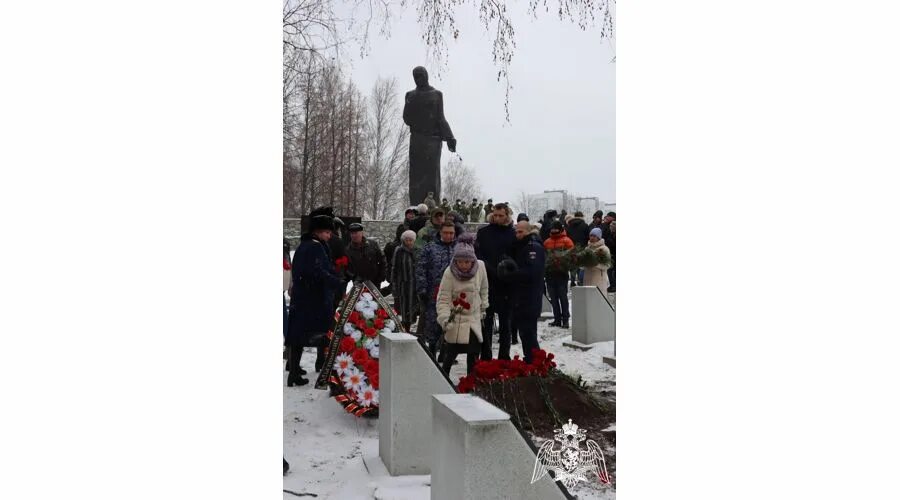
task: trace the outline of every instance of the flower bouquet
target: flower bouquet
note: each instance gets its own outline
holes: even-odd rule
[[[526,363],[517,355],[511,360],[493,359],[489,361],[476,360],[472,374],[460,378],[457,388],[458,392],[463,393],[472,392],[476,386],[518,377],[533,376],[546,377],[550,369],[556,367],[553,354],[540,349],[533,349],[532,354],[532,363]]]
[[[472,306],[466,300],[466,294],[462,291],[455,300],[452,301],[453,308],[451,309],[450,314],[448,320],[448,324],[453,322],[454,318],[465,310],[469,310]]]

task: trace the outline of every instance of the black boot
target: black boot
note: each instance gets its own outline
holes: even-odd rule
[[[292,387],[295,385],[300,386],[308,384],[309,380],[304,378],[298,374],[297,375],[289,374],[287,382],[287,387]]]
[[[569,329],[569,321],[568,319],[564,319],[562,322],[561,327],[564,329]]]
[[[287,383],[287,387],[292,387],[295,385],[301,386],[309,383],[309,380],[303,378],[301,373],[300,362],[302,354],[302,347],[292,347],[289,358],[289,373]]]

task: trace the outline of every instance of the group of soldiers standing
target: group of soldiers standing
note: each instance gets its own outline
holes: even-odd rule
[[[423,203],[427,206],[430,214],[435,208],[441,208],[446,215],[452,211],[458,214],[463,218],[463,222],[482,223],[487,221],[487,216],[493,211],[493,199],[488,199],[486,203],[482,205],[477,198],[474,197],[470,205],[458,198],[452,206],[447,198],[443,198],[440,204],[436,203],[433,192],[429,192]]]

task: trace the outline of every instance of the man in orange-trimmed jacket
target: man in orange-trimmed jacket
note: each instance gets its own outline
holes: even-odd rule
[[[547,261],[545,277],[548,295],[553,309],[554,321],[549,325],[568,329],[570,314],[569,310],[568,293],[569,269],[565,263],[564,255],[574,249],[574,242],[567,236],[562,222],[558,220],[551,223],[549,237],[543,242],[547,255]]]

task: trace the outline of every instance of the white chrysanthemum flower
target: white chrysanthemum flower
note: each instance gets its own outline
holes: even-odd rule
[[[368,302],[372,302],[374,299],[372,294],[368,292],[364,292],[361,296],[364,301]]]
[[[378,346],[374,346],[369,352],[370,357],[376,359],[380,358],[379,357],[379,353],[380,351]]]
[[[355,366],[348,370],[344,377],[342,377],[342,381],[346,389],[358,392],[366,383],[366,375]]]
[[[356,330],[356,328],[352,323],[348,322],[344,324],[343,329],[344,334],[348,335],[352,334],[352,332]]]
[[[349,334],[354,341],[359,342],[363,335],[361,331],[357,329],[354,328],[352,332]]]
[[[334,368],[337,372],[339,376],[343,376],[351,369],[355,368],[355,365],[353,361],[352,356],[347,353],[337,355]]]
[[[369,338],[367,337],[363,344],[363,345],[367,350],[371,350],[373,347],[377,346],[377,337],[375,338]]]
[[[365,384],[358,392],[358,396],[357,398],[360,404],[361,405],[366,407],[373,406],[377,406],[379,403],[379,391],[375,389],[369,384]]]
[[[367,309],[366,305],[363,301],[359,301],[355,304],[354,309],[359,312],[362,312]]]
[[[393,320],[389,319],[385,321],[385,329],[389,330],[389,331],[393,332],[396,326],[396,324]]]
[[[386,327],[379,332],[382,333],[387,334],[392,333],[392,330]]]
[[[372,319],[376,316],[374,310],[370,309],[362,309],[364,310],[360,311],[364,318],[367,319]]]

